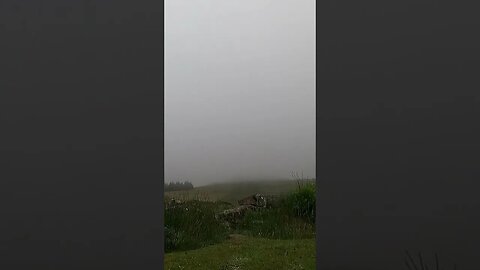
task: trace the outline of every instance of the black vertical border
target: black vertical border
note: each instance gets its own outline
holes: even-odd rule
[[[320,98],[320,85],[319,81],[320,75],[320,62],[321,58],[319,52],[320,33],[319,29],[320,27],[319,23],[320,5],[323,1],[315,2],[315,43],[316,47],[315,60],[315,72],[316,110],[316,141],[315,145],[316,149],[315,153],[316,161],[316,223],[316,269],[321,269],[321,261],[320,257],[321,253],[320,244],[320,219],[319,221],[320,213],[320,201],[321,197],[320,182],[321,177],[320,156],[321,151],[320,142],[320,135],[321,129],[319,100]]]
[[[163,248],[164,94],[164,1],[148,0],[122,0],[114,1],[90,0],[66,1],[40,0],[25,1],[1,0],[0,6],[0,269],[57,269],[61,270],[86,269],[146,270],[163,268]],[[101,5],[103,14],[94,9]],[[144,49],[152,54],[147,58]],[[105,31],[109,26],[112,32]]]

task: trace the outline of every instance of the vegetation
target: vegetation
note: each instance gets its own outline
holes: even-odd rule
[[[236,228],[237,231],[249,235],[277,239],[309,238],[314,237],[315,231],[315,206],[316,202],[315,189],[315,183],[310,182],[302,183],[299,182],[297,190],[288,193],[280,200],[279,207],[273,208],[260,209],[257,211],[252,211],[247,213],[242,221]]]
[[[214,185],[181,192],[167,192],[165,198],[165,269],[313,269],[315,265],[315,183],[311,181],[282,181],[280,185],[265,192],[272,183],[259,182],[255,183],[236,183],[229,185]],[[276,207],[268,208],[260,208],[248,211],[237,223],[227,225],[215,217],[216,213],[232,208],[237,204],[237,200],[256,193],[272,194],[272,189],[276,190],[275,194],[280,194],[280,201]],[[231,197],[224,202],[216,200],[211,202],[211,197],[217,198],[231,193]]]
[[[222,203],[192,201],[191,201],[165,208],[165,251],[168,252],[175,250],[185,250],[198,248],[219,242],[225,240],[228,235],[227,228],[215,218],[215,213],[229,206],[228,204]]]
[[[306,183],[300,184],[299,182],[298,190],[289,194],[285,200],[286,209],[290,209],[295,216],[300,217],[311,223],[315,223],[316,198],[316,192],[315,183]]]
[[[314,180],[301,180],[297,181],[287,180],[266,180],[264,181],[249,181],[225,183],[221,183],[204,186],[196,187],[190,190],[186,190],[165,192],[165,198],[169,199],[178,199],[182,201],[192,200],[211,201],[223,201],[235,204],[241,199],[252,194],[259,193],[266,195],[285,195],[297,188],[299,183],[314,183]]]
[[[181,269],[211,270],[258,269],[292,270],[301,269],[315,269],[315,238],[287,240],[269,239],[250,237],[239,235],[232,235],[232,237],[222,243],[199,249],[183,252],[173,252],[165,254],[165,261],[164,265],[166,270]]]
[[[246,213],[245,217],[235,229],[236,232],[255,237],[262,237],[272,239],[297,239],[310,238],[314,237],[315,229],[314,224],[305,221],[297,217],[291,215],[291,211],[286,208],[274,208],[272,209],[263,209]]]

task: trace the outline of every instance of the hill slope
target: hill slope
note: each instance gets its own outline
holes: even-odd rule
[[[238,200],[250,195],[257,193],[261,193],[267,195],[279,195],[294,190],[297,186],[297,182],[290,180],[277,180],[275,181],[271,180],[269,181],[249,181],[226,183],[214,184],[205,186],[197,187],[191,190],[185,191],[179,191],[165,192],[165,197],[167,200],[173,198],[181,200],[193,200],[191,199],[214,201],[224,201],[236,204]]]

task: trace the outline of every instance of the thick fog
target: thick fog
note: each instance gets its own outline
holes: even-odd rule
[[[292,171],[303,172],[305,177],[315,177],[315,0],[206,0],[202,1],[184,0],[170,0],[165,2],[165,181],[189,180],[196,186],[216,182],[249,179],[270,179],[289,178]]]

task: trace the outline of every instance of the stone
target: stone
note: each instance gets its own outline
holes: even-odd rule
[[[274,207],[279,204],[279,196],[268,195],[258,194],[254,194],[238,201],[239,205],[251,205],[257,207],[267,208]]]

